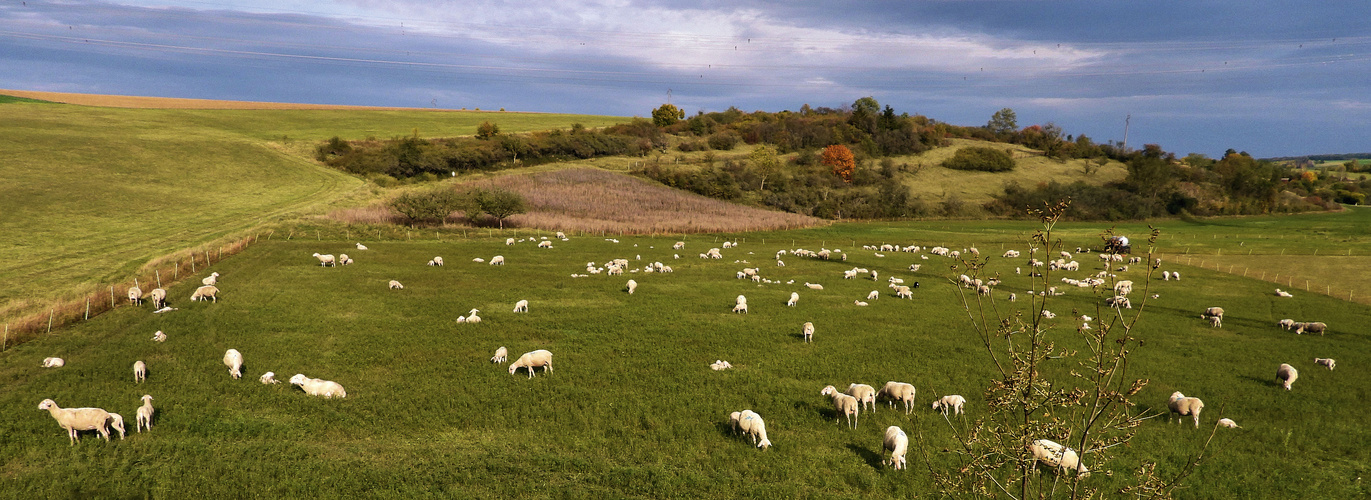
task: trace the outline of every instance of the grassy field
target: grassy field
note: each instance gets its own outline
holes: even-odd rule
[[[0,486],[6,496],[199,496],[243,494],[298,497],[661,498],[793,497],[906,498],[931,491],[922,454],[911,453],[909,471],[895,472],[880,466],[880,432],[889,424],[927,435],[933,467],[949,468],[951,439],[944,420],[921,405],[912,417],[881,407],[852,431],[837,423],[822,386],[900,380],[916,384],[922,405],[946,393],[968,396],[968,419],[984,417],[982,396],[991,368],[956,306],[947,259],[896,252],[883,258],[852,247],[887,242],[981,248],[987,255],[1018,247],[1031,226],[1023,222],[842,224],[803,230],[735,235],[743,243],[720,260],[671,259],[673,238],[625,237],[616,242],[581,236],[539,250],[530,241],[507,247],[500,236],[452,241],[369,241],[370,251],[354,251],[351,240],[264,241],[211,269],[221,273],[222,303],[191,303],[189,283],[171,288],[174,312],[160,315],[129,306],[1,353]],[[1371,397],[1369,308],[1314,294],[1277,299],[1266,282],[1169,262],[1163,269],[1184,271],[1184,282],[1154,282],[1139,335],[1148,342],[1135,352],[1130,375],[1153,381],[1138,397],[1143,410],[1159,410],[1175,389],[1205,399],[1204,425],[1229,416],[1244,428],[1221,432],[1210,457],[1186,483],[1186,498],[1356,498],[1371,494],[1359,479],[1371,471],[1364,402]],[[106,443],[87,434],[75,448],[62,443],[63,431],[36,404],[49,397],[66,406],[97,406],[121,413],[131,425],[141,394],[152,394],[158,411],[155,430]],[[1169,475],[1208,432],[1151,420],[1116,462],[1088,480],[1109,488],[1141,460],[1156,460]],[[851,303],[885,284],[839,278],[852,265],[923,283],[910,302],[886,295],[862,309]],[[487,360],[499,345],[515,356],[539,348],[555,352],[555,371],[529,380]],[[283,380],[296,373],[338,381],[349,391],[347,400],[314,399],[286,385],[263,386],[254,379],[268,370]],[[727,431],[726,414],[746,407],[766,417],[773,449],[761,452]],[[1063,317],[1054,339],[1069,348],[1076,342],[1069,317],[1073,308],[1100,318],[1097,296],[1073,288],[1047,305]],[[676,273],[571,278],[587,261],[667,262]],[[786,268],[770,264],[778,248],[850,249],[848,263],[786,257]],[[997,296],[1028,289],[1027,278],[1013,273],[1022,262],[993,258],[991,268],[1006,277]],[[1296,336],[1274,325],[1284,317],[1328,322],[1327,337]],[[1100,224],[1072,224],[1062,234],[1067,248],[1094,244]],[[231,380],[219,359],[228,347],[244,352],[245,379]],[[349,253],[358,264],[335,269],[318,267],[311,252]],[[1293,391],[1282,391],[1272,379],[1281,361],[1303,372]],[[759,284],[732,279],[737,269],[758,264],[764,277],[797,284]],[[1200,308],[1226,307],[1225,328],[1215,330],[1197,318]],[[1175,248],[1189,231],[1219,231],[1176,224],[1163,248]],[[686,237],[688,255],[701,252],[723,236]],[[147,383],[134,385],[129,366],[140,358],[150,366]],[[816,323],[815,344],[800,343],[798,329],[805,320]],[[737,294],[748,295],[751,314],[728,313]],[[459,313],[480,308],[482,324],[457,324]],[[1338,358],[1338,371],[1316,369],[1314,356]],[[503,268],[470,262],[498,254],[510,261]],[[64,369],[37,368],[48,355],[67,359]],[[705,366],[716,359],[730,360],[736,369],[715,373]],[[531,301],[529,314],[508,312],[520,298]],[[621,290],[630,276],[641,284],[631,297]],[[1331,237],[1314,245],[1333,253],[1340,243]],[[434,254],[446,257],[447,267],[423,266]],[[802,296],[797,308],[782,305],[792,290]],[[165,344],[149,340],[156,329],[168,333]],[[821,292],[801,287],[805,281],[825,284]],[[391,278],[405,283],[404,290],[387,290]],[[1083,276],[1096,264],[1082,256]]]

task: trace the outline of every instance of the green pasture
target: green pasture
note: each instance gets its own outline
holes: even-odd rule
[[[722,236],[688,236],[684,252],[669,249],[676,237],[575,236],[542,250],[529,241],[506,247],[502,236],[436,240],[415,232],[373,242],[358,228],[335,228],[372,247],[362,252],[342,237],[265,240],[210,269],[220,273],[220,303],[191,303],[189,282],[171,287],[172,313],[152,314],[149,307],[124,307],[0,353],[0,490],[12,497],[242,496],[290,497],[629,498],[903,498],[932,494],[926,467],[954,468],[949,423],[926,406],[941,394],[966,395],[968,420],[986,416],[982,395],[992,368],[957,303],[950,258],[859,250],[862,244],[895,243],[979,248],[998,257],[1001,246],[1023,250],[1030,222],[842,224],[822,229],[743,235],[722,261],[697,258]],[[1173,475],[1221,417],[1233,418],[1244,428],[1220,431],[1207,458],[1180,493],[1187,498],[1357,498],[1371,494],[1360,479],[1371,470],[1371,431],[1362,423],[1371,389],[1368,308],[1315,294],[1275,298],[1268,283],[1167,261],[1162,269],[1184,271],[1185,280],[1144,283],[1141,266],[1119,275],[1138,283],[1132,314],[1144,310],[1129,376],[1152,381],[1137,397],[1139,411],[1163,411],[1166,396],[1177,389],[1207,402],[1200,430],[1152,418],[1116,461],[1086,479],[1111,489],[1142,460],[1158,461],[1163,475]],[[86,432],[77,447],[37,403],[50,397],[65,407],[95,406],[123,414],[131,430],[141,394],[151,394],[158,409],[154,430],[107,443]],[[913,383],[921,403],[912,417],[882,406],[852,430],[838,424],[821,387],[859,382],[879,387],[888,379]],[[1052,338],[1067,349],[1078,346],[1072,314],[1106,317],[1096,294],[1072,287],[1045,305],[1059,315]],[[925,436],[928,455],[912,449],[906,472],[881,467],[881,433],[888,424]],[[990,261],[1004,281],[995,294],[1002,306],[1029,308],[1025,257]],[[349,391],[342,401],[313,398],[288,385],[263,386],[255,379],[268,370],[284,381],[296,373],[337,381]],[[553,351],[554,372],[512,376],[488,359],[498,346],[508,346],[511,361],[527,350]],[[727,430],[727,413],[750,408],[765,418],[773,448],[763,452]],[[632,267],[662,260],[675,273],[573,278],[587,263],[628,258]],[[777,249],[822,247],[848,251],[848,262],[785,257],[785,268],[772,263]],[[1328,336],[1298,336],[1275,326],[1280,318],[1329,323]],[[1093,245],[1101,224],[1071,224],[1063,233],[1065,247]],[[884,285],[887,275],[920,282],[913,300],[897,300]],[[237,348],[246,358],[243,380],[231,380],[220,359],[227,348]],[[1292,392],[1274,384],[1275,367],[1284,361],[1302,370]],[[319,267],[311,253],[350,254],[357,264],[334,269]],[[1226,308],[1224,329],[1213,329],[1197,316],[1208,305]],[[780,285],[734,280],[735,271],[754,265]],[[841,279],[841,271],[857,265],[879,271],[882,281]],[[135,359],[148,362],[148,382],[135,386],[129,371]],[[1162,247],[1178,246],[1189,229],[1177,222]],[[816,323],[815,343],[803,344],[798,335],[804,321]],[[749,297],[750,315],[728,312],[739,293]],[[458,314],[480,308],[481,324],[457,324]],[[1329,372],[1311,363],[1314,357],[1336,357],[1339,369]],[[1082,254],[1079,277],[1096,272],[1097,260]],[[49,355],[67,359],[63,369],[38,368]],[[852,305],[873,289],[883,293],[866,308]],[[1046,369],[1064,381],[1070,358]],[[716,373],[706,366],[720,358],[736,368]],[[520,298],[531,301],[527,315],[509,312]],[[471,262],[504,254],[505,267]],[[640,284],[634,296],[622,291],[630,277]],[[793,290],[802,298],[793,309],[783,304]],[[446,267],[424,266],[434,255],[445,257]],[[149,340],[157,329],[167,332],[165,344]],[[392,278],[405,284],[403,291],[386,288]]]

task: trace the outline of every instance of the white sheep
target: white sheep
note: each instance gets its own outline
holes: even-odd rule
[[[135,286],[128,288],[127,294],[129,301],[137,305],[141,305],[142,301],[142,292],[140,288],[135,285]]]
[[[367,247],[359,242],[357,243],[356,244],[356,248],[357,250],[361,250],[363,251],[368,250],[368,247]]]
[[[1293,297],[1293,295],[1286,291],[1280,290],[1282,289],[1276,288],[1275,292],[1277,296],[1285,298],[1289,298]]]
[[[120,414],[111,412],[109,424],[110,428],[119,432],[120,438],[121,440],[125,439],[126,429],[124,419]]]
[[[1208,307],[1202,314],[1202,318],[1216,317],[1222,319],[1225,310],[1221,307]]]
[[[274,378],[274,372],[268,371],[259,377],[259,382],[265,385],[279,384],[279,381]]]
[[[1294,327],[1295,323],[1294,319],[1283,319],[1278,322],[1278,326],[1283,328],[1288,331]]]
[[[712,370],[717,371],[728,369],[734,367],[727,361],[721,360],[717,360],[709,365]]]
[[[223,364],[229,368],[230,375],[234,380],[242,377],[241,369],[243,364],[243,358],[241,353],[235,349],[228,349],[223,358]]]
[[[485,261],[485,259],[478,257],[472,259],[472,262],[480,263],[484,263]]]
[[[855,397],[839,392],[834,386],[830,385],[821,390],[821,395],[831,396],[837,415],[846,416],[849,426],[855,429],[857,426],[857,421],[861,408],[861,404]]]
[[[1298,372],[1295,368],[1288,364],[1283,363],[1278,368],[1276,376],[1277,380],[1282,383],[1284,388],[1287,390],[1291,390],[1291,386],[1298,378]]]
[[[934,401],[932,405],[932,409],[941,411],[944,416],[948,415],[949,409],[954,415],[959,414],[964,415],[963,407],[966,401],[964,397],[959,395],[948,395]]]
[[[779,267],[785,267],[786,265],[784,261],[778,259],[775,264]]]
[[[468,315],[465,319],[465,323],[480,323],[482,319],[476,314],[480,311],[474,308],[469,311]]]
[[[220,290],[216,287],[211,285],[206,285],[197,288],[190,298],[191,301],[196,301],[211,300],[217,303],[217,294]]]
[[[873,290],[868,294],[867,299],[868,300],[876,300],[880,297],[879,291],[875,290]]]
[[[787,306],[795,306],[799,299],[799,294],[796,292],[792,292],[789,299],[786,303]]]
[[[502,346],[495,350],[494,354],[491,358],[491,363],[502,363],[506,361],[508,352],[506,347]]]
[[[1334,368],[1336,363],[1334,359],[1330,358],[1315,358],[1314,360],[1315,364],[1327,367],[1331,372]]]
[[[1306,332],[1313,333],[1324,334],[1326,330],[1326,324],[1322,322],[1308,322],[1306,323],[1297,323],[1295,332],[1298,334],[1302,334]]]
[[[488,265],[505,265],[505,259],[502,255],[498,255],[491,258]]]
[[[894,402],[899,401],[903,402],[906,415],[911,413],[915,402],[916,388],[911,384],[892,381],[888,381],[877,393],[877,397],[886,400],[889,406],[893,408]]]
[[[527,313],[528,311],[529,302],[526,300],[520,300],[516,302],[513,312],[518,313],[520,312]]]
[[[136,411],[136,431],[140,433],[145,426],[150,432],[152,418],[155,412],[155,409],[152,404],[152,396],[145,394],[140,399],[144,402]]]
[[[167,291],[161,288],[157,288],[149,292],[149,299],[152,300],[155,308],[161,309],[166,307],[166,301]]]
[[[732,312],[739,313],[747,313],[748,311],[747,300],[745,296],[739,295],[735,300],[735,305],[732,310]]]
[[[1041,439],[1032,442],[1029,447],[1031,453],[1036,460],[1052,467],[1064,470],[1074,470],[1081,479],[1090,475],[1089,469],[1081,463],[1078,454],[1073,450],[1051,440]]]
[[[1184,396],[1180,391],[1176,391],[1169,397],[1168,404],[1169,413],[1174,413],[1178,415],[1177,423],[1181,422],[1181,417],[1189,415],[1192,416],[1195,428],[1199,428],[1200,414],[1205,404],[1198,398]]]
[[[350,265],[354,263],[352,258],[345,254],[340,254],[336,262],[340,265]]]
[[[135,383],[141,382],[145,381],[146,375],[146,365],[143,360],[138,360],[133,364],[133,368]]]
[[[510,237],[512,238],[507,238],[505,242],[506,245],[512,245],[516,243],[515,238]]]
[[[869,412],[874,412],[876,397],[876,389],[870,385],[853,383],[849,386],[845,392],[849,395],[857,399],[862,405],[863,409],[869,408]]]
[[[759,449],[767,450],[772,444],[768,439],[764,420],[757,414],[749,410],[745,410],[739,413],[738,422],[738,429],[749,436]]]
[[[388,284],[389,289],[403,289],[404,287],[399,281],[395,280],[390,280]]]
[[[805,342],[812,342],[812,337],[814,333],[814,326],[812,322],[806,322],[802,327],[802,337]]]
[[[1221,328],[1222,326],[1222,316],[1207,316],[1208,321],[1210,322],[1212,327],[1216,327]]]
[[[220,274],[216,272],[214,272],[202,280],[202,285],[217,285],[217,278]]]
[[[444,262],[443,258],[439,256],[435,256],[434,258],[430,260],[427,264],[429,266],[436,266],[440,267],[444,266]]]
[[[55,367],[62,367],[65,365],[65,361],[61,358],[55,357],[50,357],[44,359],[42,363],[42,367],[48,368]]]
[[[335,397],[344,398],[347,396],[346,390],[341,385],[336,382],[326,380],[310,378],[302,374],[295,374],[290,380],[291,384],[299,386],[309,395],[331,398]]]
[[[1221,427],[1230,428],[1242,428],[1235,423],[1232,419],[1224,418],[1218,421],[1218,425]]]
[[[804,285],[807,287],[811,289],[818,290],[823,290],[823,286],[821,284],[809,283],[807,281]]]
[[[552,242],[550,241],[542,241],[537,245],[538,247],[539,248],[553,248]]]
[[[320,254],[316,252],[312,255],[319,260],[321,266],[336,266],[336,256],[329,254]]]
[[[1171,272],[1169,271],[1164,271],[1163,273],[1163,277],[1164,281],[1169,281],[1171,278]]]
[[[907,465],[906,455],[908,448],[908,438],[905,432],[897,426],[892,425],[887,428],[884,435],[883,446],[884,450],[891,453],[889,461],[883,461],[883,463],[888,463],[893,469],[898,470],[905,469]]]
[[[79,441],[78,431],[89,430],[96,430],[108,441],[110,431],[106,428],[110,415],[107,411],[99,408],[73,408],[65,409],[61,408],[51,399],[44,399],[37,407],[41,410],[47,410],[60,426],[67,430],[71,445]]]
[[[1172,278],[1175,280],[1179,281],[1181,278],[1181,274],[1179,271],[1176,271],[1172,272]]]
[[[627,293],[631,295],[635,292],[638,285],[635,280],[629,279],[626,285]]]
[[[869,303],[864,301],[858,300],[854,300],[854,305],[857,306],[861,307],[865,307],[869,305]]]
[[[158,330],[154,334],[152,340],[158,342],[165,342],[167,338],[163,331]]]
[[[683,241],[678,241],[673,244],[673,250],[681,250],[685,248],[685,242]]]
[[[525,353],[509,366],[508,370],[511,375],[515,374],[519,368],[527,368],[530,379],[535,376],[535,367],[544,367],[545,374],[553,370],[552,363],[552,352],[545,350],[537,350]]]

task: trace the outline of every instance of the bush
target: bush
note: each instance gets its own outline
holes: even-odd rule
[[[499,135],[499,129],[498,125],[488,121],[484,121],[478,127],[476,137],[479,139],[490,139]]]
[[[404,193],[392,199],[387,203],[389,207],[408,218],[412,225],[423,223],[443,223],[451,213],[464,208],[466,200],[455,192],[449,189],[437,189],[429,191]]]
[[[701,140],[696,140],[692,141],[687,141],[680,143],[677,147],[678,150],[684,152],[703,151],[708,149],[706,142]]]
[[[949,159],[943,162],[942,167],[960,170],[972,170],[992,172],[1003,172],[1013,170],[1015,166],[1013,158],[1003,150],[989,147],[967,147],[959,150]]]
[[[470,201],[471,207],[468,211],[469,215],[478,211],[489,215],[497,220],[501,228],[505,219],[513,215],[527,212],[527,205],[523,197],[514,192],[496,188],[487,190],[477,189],[470,191],[467,196]]]
[[[709,136],[708,141],[709,147],[716,150],[732,150],[742,138],[737,133],[730,130],[716,133]]]

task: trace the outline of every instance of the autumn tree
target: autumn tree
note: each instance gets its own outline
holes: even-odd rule
[[[822,156],[822,163],[828,166],[832,169],[833,173],[841,178],[846,182],[851,182],[855,169],[855,159],[850,149],[843,145],[831,145],[824,149]]]
[[[652,112],[653,123],[659,127],[666,127],[674,124],[679,120],[684,119],[685,115],[684,111],[677,107],[668,103],[661,106]]]
[[[484,121],[478,127],[476,137],[479,139],[487,140],[498,136],[500,132],[498,125],[488,121]]]

